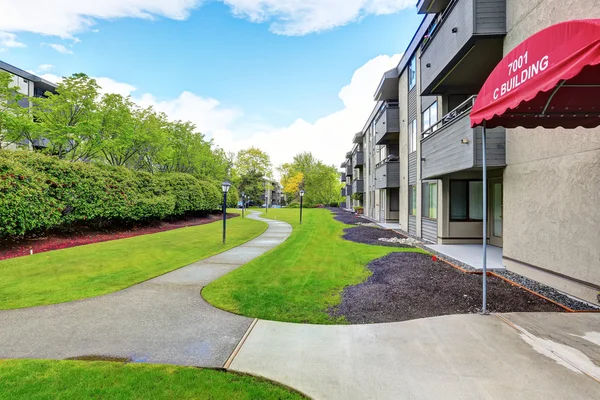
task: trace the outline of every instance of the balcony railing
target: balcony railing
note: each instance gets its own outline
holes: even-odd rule
[[[364,180],[360,179],[357,179],[353,181],[352,188],[352,193],[364,193]]]
[[[398,102],[384,102],[375,119],[375,139],[377,145],[383,145],[397,143],[399,139],[400,124],[399,121],[399,111]]]
[[[352,167],[354,168],[358,168],[363,166],[364,164],[364,152],[362,151],[357,151],[353,153],[352,158]]]
[[[422,140],[433,134],[440,129],[458,119],[462,117],[466,114],[470,114],[470,112],[474,105],[477,96],[475,95],[469,98],[447,114],[434,124],[424,131],[422,132],[421,137]]]

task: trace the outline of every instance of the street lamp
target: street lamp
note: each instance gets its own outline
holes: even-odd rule
[[[303,203],[303,199],[305,192],[304,190],[300,190],[300,224],[302,224],[302,219]]]
[[[245,194],[243,191],[241,195],[242,199],[242,218],[244,218],[245,204]]]
[[[267,180],[268,179],[264,178],[263,183],[265,190],[265,202],[266,214],[268,214],[269,203],[268,194],[268,189]]]
[[[231,184],[227,181],[226,181],[222,183],[222,190],[224,198],[223,199],[223,244],[226,244],[226,220],[227,198],[227,194],[231,186]]]

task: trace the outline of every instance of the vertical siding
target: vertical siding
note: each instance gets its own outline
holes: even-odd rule
[[[408,168],[409,176],[409,185],[416,185],[417,183],[417,152],[414,152],[409,154],[408,159],[409,164]]]
[[[399,162],[389,162],[379,166],[376,170],[376,177],[375,188],[378,189],[395,188],[399,188],[400,184],[400,173]]]
[[[487,151],[486,156],[486,162],[488,166],[506,166],[506,149],[505,128],[496,128],[492,129],[488,129],[486,135],[487,139],[486,144]],[[482,128],[476,128],[476,158],[475,165],[479,167],[483,165],[482,155],[483,151],[482,138]]]
[[[399,121],[399,109],[396,107],[391,107],[386,110],[387,117],[387,123],[386,121],[387,127],[387,132],[399,132],[400,128]]]
[[[427,241],[433,243],[437,243],[437,239],[438,237],[437,232],[438,228],[437,220],[428,219],[423,217],[421,221],[422,223],[422,238]]]
[[[417,118],[417,87],[415,86],[408,94],[408,119],[409,125],[412,120],[413,120]]]
[[[416,224],[417,226],[416,216],[409,215],[408,226],[408,233],[412,235],[416,235],[417,233]]]
[[[506,0],[474,0],[475,2],[474,8],[475,16],[475,34],[483,34],[506,33]]]

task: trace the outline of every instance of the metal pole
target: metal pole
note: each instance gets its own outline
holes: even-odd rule
[[[486,140],[486,123],[484,120],[482,135],[482,148],[483,178],[483,248],[483,262],[482,266],[483,278],[483,300],[482,313],[487,315],[487,164],[486,155],[487,151]]]
[[[225,191],[224,195],[223,208],[223,244],[226,244],[226,218],[227,214],[226,210],[227,204],[227,194]]]
[[[300,224],[302,224],[302,219],[303,203],[303,196],[301,196],[300,201]]]

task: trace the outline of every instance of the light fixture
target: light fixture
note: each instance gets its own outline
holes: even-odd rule
[[[304,190],[300,190],[300,192],[299,192],[301,197],[303,197],[305,193],[305,191]]]
[[[461,144],[467,144],[469,143],[469,139],[468,138],[464,138],[462,139],[461,140]]]
[[[230,182],[226,181],[222,183],[222,191],[224,194],[228,193],[229,190],[231,186]]]
[[[431,63],[427,63],[426,66],[427,68],[431,68]]]
[[[458,28],[457,27],[453,27],[452,29],[452,33],[457,33],[458,32]]]

